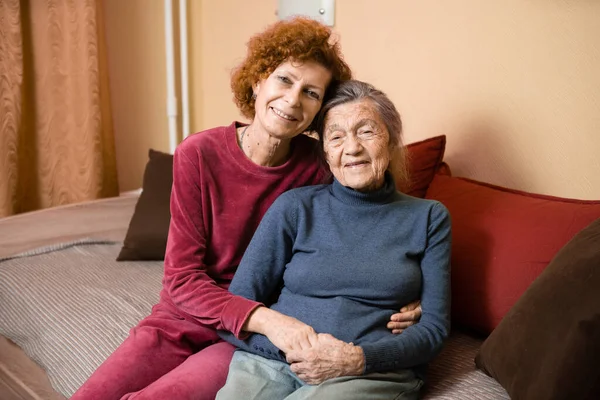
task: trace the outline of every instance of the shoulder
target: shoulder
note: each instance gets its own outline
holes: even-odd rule
[[[307,186],[291,189],[283,193],[276,199],[271,208],[280,212],[294,212],[303,205],[309,205],[313,203],[315,198],[321,195],[327,195],[328,191],[328,184],[315,185]]]
[[[316,185],[313,185],[296,188],[289,190],[281,195],[279,198],[286,202],[290,202],[301,203],[308,200],[312,201],[316,196],[321,195],[325,195],[329,193],[328,188],[331,185],[327,184],[320,184]]]
[[[426,219],[429,225],[450,224],[450,215],[448,209],[440,202],[436,200],[418,198],[398,192],[396,199],[396,204],[407,214],[415,218],[421,218]]]
[[[217,127],[212,128],[192,134],[185,138],[177,147],[175,153],[175,157],[183,155],[192,161],[201,158],[202,153],[207,152],[215,152],[224,147],[227,136],[235,133],[235,122],[230,125]]]
[[[411,196],[397,191],[396,201],[400,203],[404,204],[409,207],[416,209],[425,210],[436,213],[448,213],[446,207],[440,202],[436,200],[429,199],[425,199]]]

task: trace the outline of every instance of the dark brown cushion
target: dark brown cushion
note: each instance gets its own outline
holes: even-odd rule
[[[580,232],[560,250],[548,266],[532,284],[483,344],[475,360],[476,365],[498,381],[507,391],[512,400],[526,399],[545,400],[585,400],[600,399],[600,368],[598,364],[600,357],[600,218]]]
[[[173,178],[173,155],[149,149],[149,159],[144,172],[142,192],[137,203],[121,250],[117,258],[118,261],[144,260],[162,260],[164,257],[170,220],[170,197]]]

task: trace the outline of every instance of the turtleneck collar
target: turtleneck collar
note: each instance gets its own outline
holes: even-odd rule
[[[344,203],[351,205],[362,205],[385,204],[393,200],[396,190],[394,179],[389,171],[386,171],[384,184],[381,188],[371,192],[360,192],[348,187],[343,186],[335,177],[331,187],[331,193],[335,198]]]

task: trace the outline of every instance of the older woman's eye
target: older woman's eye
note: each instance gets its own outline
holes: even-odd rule
[[[280,76],[282,75],[278,76],[278,79],[282,82],[288,84],[292,83],[290,79],[288,77],[284,76]]]
[[[320,94],[312,90],[307,90],[306,93],[311,97],[317,100],[320,100]]]

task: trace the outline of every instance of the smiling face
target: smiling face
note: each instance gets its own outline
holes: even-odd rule
[[[319,64],[311,61],[300,63],[287,61],[281,64],[265,79],[257,83],[253,88],[256,95],[255,109],[256,113],[254,121],[256,122],[273,137],[280,139],[290,139],[306,130],[321,107],[325,92],[331,80],[331,72]]]
[[[373,191],[383,186],[385,180],[384,176],[390,162],[391,150],[389,133],[375,106],[371,100],[366,99],[335,106],[329,111],[325,119],[323,142],[324,150],[327,162],[335,178],[343,185],[362,192]]]

